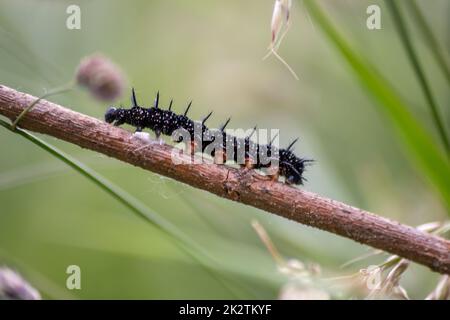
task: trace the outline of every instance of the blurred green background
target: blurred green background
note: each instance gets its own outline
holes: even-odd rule
[[[270,39],[270,23],[273,7],[272,0],[222,1],[146,1],[112,1],[0,0],[0,83],[37,96],[70,80],[81,58],[95,52],[106,54],[121,67],[128,77],[127,92],[120,102],[129,105],[128,88],[135,87],[139,101],[149,105],[159,89],[164,104],[174,97],[176,111],[182,111],[190,99],[194,101],[191,116],[197,119],[214,109],[210,126],[219,126],[229,115],[233,118],[230,127],[248,128],[256,124],[262,128],[281,128],[281,145],[300,135],[296,153],[318,160],[307,172],[306,189],[411,225],[446,219],[446,212],[439,198],[413,166],[387,119],[376,109],[374,101],[363,90],[345,62],[335,51],[309,16],[301,1],[294,1],[291,28],[278,51],[301,78],[298,82],[274,57],[262,62]],[[265,298],[276,298],[282,285],[289,280],[277,271],[275,263],[249,223],[255,218],[264,226],[282,254],[306,262],[319,263],[325,276],[349,274],[382,260],[378,258],[367,259],[343,270],[340,265],[366,252],[368,248],[343,238],[286,220],[250,207],[228,201],[179,183],[47,136],[43,138],[85,163],[141,200],[155,212],[173,222],[218,261],[220,266],[211,274],[175,245],[172,238],[139,218],[79,174],[19,136],[0,128],[0,262],[16,268],[47,298]],[[319,3],[352,45],[373,63],[414,108],[413,112],[439,140],[423,96],[383,1],[327,0]],[[448,86],[408,15],[413,40],[431,83],[434,95],[448,124],[450,120]],[[450,2],[446,0],[420,1],[419,5],[447,54],[450,44],[448,35]],[[94,100],[85,91],[78,90],[49,99],[96,118],[102,118],[107,106]],[[415,264],[401,282],[412,297],[421,298],[434,287],[437,275]],[[366,9],[369,4],[379,4],[382,9],[382,30],[371,31],[366,28]],[[82,289],[70,291],[65,286],[67,265],[78,264],[82,271]],[[70,3],[81,6],[81,30],[68,30],[66,8]]]

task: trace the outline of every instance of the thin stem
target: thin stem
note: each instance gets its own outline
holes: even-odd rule
[[[285,260],[284,259],[281,255],[264,228],[257,220],[253,220],[251,223],[252,227],[254,228],[261,240],[264,244],[269,252],[272,256],[276,263],[280,265],[284,265],[285,264]]]
[[[450,156],[450,143],[448,139],[444,124],[440,116],[437,105],[433,96],[429,85],[414,48],[408,31],[405,22],[397,4],[396,1],[388,0],[385,2],[390,9],[393,17],[393,20],[409,58],[420,84],[431,111],[433,119],[443,143],[448,156]]]
[[[13,122],[10,127],[14,130],[16,130],[18,124],[23,117],[38,103],[43,99],[47,98],[51,96],[69,91],[73,89],[75,85],[75,81],[69,81],[71,82],[65,84],[61,86],[50,90],[43,95],[39,97],[23,110],[19,115]]]

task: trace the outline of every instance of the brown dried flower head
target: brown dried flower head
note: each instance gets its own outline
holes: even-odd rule
[[[109,59],[101,54],[94,54],[83,58],[77,69],[76,76],[76,80],[79,85],[88,89],[91,94],[98,99],[109,102],[117,99],[122,95],[125,85],[125,78],[120,68]]]

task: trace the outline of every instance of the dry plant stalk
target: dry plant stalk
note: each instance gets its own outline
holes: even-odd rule
[[[108,124],[103,121],[81,114],[42,99],[21,121],[19,126],[25,129],[49,135],[91,150],[96,151],[150,171],[166,176],[200,189],[208,191],[219,196],[252,206],[301,223],[340,235],[369,246],[385,251],[426,266],[433,270],[441,273],[450,274],[450,241],[362,210],[283,183],[273,182],[268,178],[250,170],[241,170],[210,163],[174,165],[171,158],[172,146],[153,144],[147,145],[141,140],[132,138],[132,134],[125,130]],[[13,121],[36,97],[14,90],[0,84],[0,113]]]

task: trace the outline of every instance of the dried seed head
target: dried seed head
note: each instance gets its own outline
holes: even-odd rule
[[[372,265],[365,269],[362,269],[358,272],[360,273],[362,282],[369,291],[379,290],[381,282],[381,278],[383,269],[378,266],[376,266]]]
[[[110,101],[114,101],[122,95],[125,85],[125,78],[119,67],[106,57],[100,54],[93,54],[93,55],[83,58],[78,67],[76,73],[76,80],[79,85],[88,89],[91,94],[98,99],[109,102]]]
[[[39,292],[26,282],[19,274],[15,272],[10,269],[4,267],[0,269],[0,300],[40,300],[41,298]]]
[[[363,276],[362,279],[366,286],[369,292],[366,298],[369,299],[389,298],[402,299],[409,299],[408,295],[405,289],[399,285],[401,277],[410,265],[410,262],[397,256],[390,256],[383,264],[376,266],[371,266],[367,269],[360,270],[360,274]],[[385,271],[389,273],[384,278],[383,274]]]
[[[391,296],[394,298],[406,299],[409,300],[409,297],[405,289],[400,285],[400,281],[401,277],[410,265],[409,261],[405,259],[401,259],[400,262],[395,265],[388,274],[383,284],[381,291],[385,296]]]
[[[272,41],[272,45],[274,46],[278,39],[278,35],[279,35],[282,28],[285,23],[289,23],[290,12],[292,5],[292,0],[276,0],[274,6],[272,17],[271,25]]]
[[[400,279],[402,275],[406,270],[409,267],[410,263],[409,261],[405,259],[401,259],[399,263],[394,266],[386,278],[386,282],[387,281],[391,282],[394,286],[398,284]]]
[[[263,61],[272,54],[289,70],[296,80],[300,80],[295,72],[289,65],[277,52],[278,49],[284,37],[287,33],[289,29],[290,25],[290,15],[292,4],[292,0],[275,0],[271,23],[271,41],[268,53],[263,57]]]

